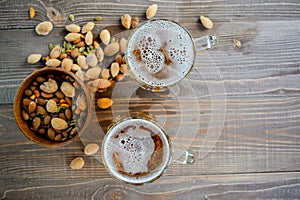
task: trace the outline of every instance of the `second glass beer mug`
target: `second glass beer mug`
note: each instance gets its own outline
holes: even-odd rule
[[[152,119],[143,117],[127,117],[129,118],[124,118],[116,122],[110,127],[103,140],[101,151],[103,163],[110,174],[116,178],[127,183],[138,185],[151,182],[159,178],[163,173],[171,162],[174,154],[180,155],[180,157],[173,160],[185,164],[190,164],[194,163],[194,154],[190,153],[190,152],[173,148],[170,139],[162,127]]]

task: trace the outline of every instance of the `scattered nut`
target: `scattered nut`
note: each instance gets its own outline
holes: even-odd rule
[[[45,92],[48,93],[53,93],[57,91],[58,87],[57,83],[54,79],[50,78],[49,78],[47,82],[44,82],[41,86],[40,84],[40,89]]]
[[[71,32],[72,33],[79,33],[81,29],[80,26],[79,26],[75,24],[71,24],[69,25],[68,25],[65,27],[67,31]]]
[[[71,70],[75,72],[76,72],[82,68],[78,65],[76,64],[73,64]]]
[[[112,56],[116,54],[119,50],[120,48],[118,43],[112,43],[108,45],[107,45],[104,50],[104,55],[108,56]]]
[[[72,14],[71,14],[68,16],[70,20],[71,21],[73,22],[75,20],[75,16]]]
[[[101,75],[101,77],[100,75],[101,79],[106,79],[107,80],[109,78],[110,74],[109,69],[106,69],[106,68],[102,70]]]
[[[112,99],[108,98],[100,98],[99,100],[98,98],[97,104],[99,108],[104,109],[108,109],[113,103]]]
[[[131,18],[129,14],[126,14],[121,17],[121,22],[123,26],[127,29],[130,29],[131,25]]]
[[[66,35],[65,38],[66,41],[70,42],[80,39],[81,35],[82,34],[76,33],[70,33]]]
[[[59,57],[61,53],[61,49],[60,45],[56,45],[51,51],[50,54],[50,58],[58,58]]]
[[[110,70],[112,77],[116,77],[119,73],[119,63],[117,62],[115,62],[111,64]]]
[[[94,92],[96,92],[98,89],[98,85],[99,79],[95,79],[95,80],[90,81],[86,83],[87,88],[91,91]]]
[[[213,27],[213,23],[209,18],[202,16],[200,16],[200,20],[202,25],[206,28],[208,29],[212,29]]]
[[[105,79],[101,79],[103,78],[99,79],[98,84],[98,88],[101,89],[105,89],[111,86],[111,82],[109,80]]]
[[[157,4],[152,4],[154,5],[149,6],[146,11],[146,18],[149,19],[155,16],[158,8]]]
[[[77,64],[83,69],[87,69],[88,67],[87,60],[86,62],[86,57],[82,55],[81,55],[77,57]]]
[[[95,47],[95,51],[96,57],[97,57],[99,62],[101,63],[104,59],[104,53],[101,47],[100,46],[96,48]]]
[[[101,16],[97,16],[93,19],[96,21],[102,21],[102,17]]]
[[[60,60],[56,59],[50,59],[46,62],[46,66],[51,67],[56,67],[60,66],[61,62]]]
[[[86,45],[91,45],[93,42],[93,35],[91,31],[88,31],[85,36],[85,41]]]
[[[82,91],[78,96],[76,100],[76,106],[78,106],[78,108],[82,111],[86,109],[87,108],[86,97],[84,93]]]
[[[80,32],[85,33],[89,32],[87,31],[92,31],[94,27],[94,22],[88,22],[82,27],[82,31]]]
[[[242,42],[239,40],[233,39],[234,46],[238,48],[242,48]]]
[[[79,50],[78,48],[74,48],[71,53],[71,56],[74,58],[76,58],[80,55]]]
[[[98,63],[98,60],[95,54],[96,53],[90,53],[86,58],[86,60],[87,64],[91,67],[95,67]]]
[[[53,27],[52,23],[49,21],[45,21],[40,23],[36,26],[35,30],[38,35],[42,35],[45,36],[47,35],[52,31]]]
[[[139,23],[139,18],[138,17],[134,17],[131,21],[131,27],[134,29],[138,27]]]
[[[66,70],[67,71],[71,71],[73,63],[73,60],[69,58],[65,58],[61,63],[61,68]]]
[[[121,53],[125,53],[125,52],[127,45],[127,40],[125,38],[121,38],[119,44],[120,42],[120,51]]]
[[[35,16],[35,9],[32,7],[31,6],[29,10],[30,18],[34,18]]]
[[[84,152],[86,155],[92,155],[98,152],[100,147],[99,146],[99,145],[95,143],[91,143],[89,144],[85,147]]]
[[[99,78],[100,72],[101,72],[101,68],[99,67],[94,67],[89,69],[86,71],[86,72],[85,76],[91,79],[94,79]]]
[[[42,57],[42,54],[30,54],[32,55],[28,56],[27,61],[29,64],[34,64],[38,62],[39,62]]]
[[[116,81],[122,81],[124,79],[125,75],[123,74],[119,74],[115,77],[116,79]]]
[[[110,38],[110,32],[106,29],[105,29],[101,31],[99,35],[100,38],[103,44],[108,45],[110,41],[111,36]]]
[[[128,73],[128,69],[127,64],[121,64],[120,69],[121,72],[125,75],[129,74]]]
[[[85,163],[83,158],[82,157],[78,157],[74,159],[73,159],[70,164],[71,169],[78,170],[83,168],[84,164]]]
[[[84,71],[80,69],[81,70],[79,70],[74,74],[82,81],[84,81],[85,72]]]

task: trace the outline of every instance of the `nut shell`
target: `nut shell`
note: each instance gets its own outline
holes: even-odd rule
[[[45,36],[47,35],[52,31],[53,27],[52,23],[49,21],[45,21],[40,23],[36,26],[35,30],[38,35],[42,35]]]

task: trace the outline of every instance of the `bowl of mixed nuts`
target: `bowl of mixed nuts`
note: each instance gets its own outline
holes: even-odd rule
[[[83,82],[72,73],[63,69],[46,67],[35,71],[26,78],[21,84],[16,94],[14,105],[14,113],[17,124],[23,134],[32,141],[41,145],[49,147],[58,147],[66,145],[72,142],[82,135],[86,129],[91,118],[92,104],[88,91]]]

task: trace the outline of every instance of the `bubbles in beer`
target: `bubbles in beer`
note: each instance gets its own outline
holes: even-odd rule
[[[160,175],[167,164],[169,159],[169,149],[168,142],[162,130],[147,120],[139,119],[130,119],[130,120],[119,123],[109,132],[103,146],[103,155],[106,164],[113,174],[116,177],[127,182],[137,183],[138,182],[146,182]]]
[[[150,21],[138,28],[131,37],[128,43],[127,50],[128,66],[130,67],[133,74],[138,80],[151,86],[166,86],[174,84],[183,78],[189,71],[195,59],[194,45],[190,36],[186,30],[174,22],[163,20],[153,20],[155,21]],[[133,54],[134,50],[138,50],[140,54],[138,58]]]

